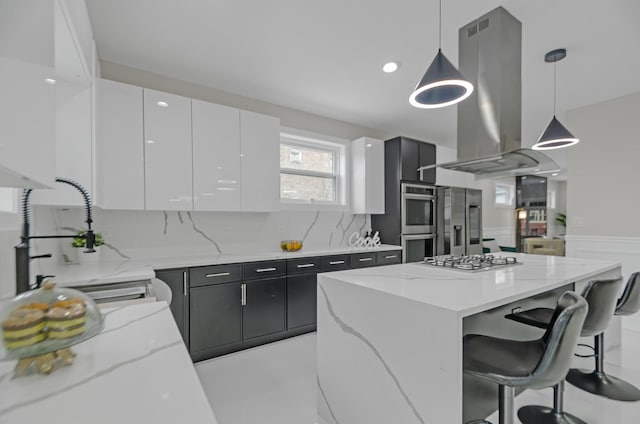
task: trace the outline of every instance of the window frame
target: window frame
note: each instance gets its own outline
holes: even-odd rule
[[[498,208],[513,208],[515,203],[515,184],[504,182],[495,182],[494,185],[493,196],[494,194],[494,206]],[[504,187],[507,191],[506,195],[507,199],[507,203],[498,202],[497,193],[498,187]]]
[[[279,174],[298,175],[311,177],[330,178],[334,179],[335,201],[316,200],[288,199],[280,197],[280,203],[284,209],[312,209],[345,210],[349,209],[348,198],[347,164],[349,159],[348,140],[316,133],[289,128],[281,127],[280,140],[279,146],[285,145],[295,147],[330,152],[334,155],[333,173],[280,167]]]

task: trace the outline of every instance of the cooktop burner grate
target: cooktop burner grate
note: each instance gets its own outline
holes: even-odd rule
[[[448,269],[460,270],[470,272],[475,272],[503,268],[507,266],[518,265],[522,264],[514,257],[510,256],[505,257],[489,254],[481,255],[458,256],[450,255],[444,255],[425,258],[423,263],[427,265]]]

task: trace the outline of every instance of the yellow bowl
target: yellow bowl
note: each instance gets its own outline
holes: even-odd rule
[[[302,241],[298,240],[284,240],[280,242],[280,246],[283,251],[287,252],[291,252],[300,250],[302,247]]]

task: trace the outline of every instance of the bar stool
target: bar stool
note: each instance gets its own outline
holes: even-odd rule
[[[531,388],[536,389],[554,386],[563,380],[569,368],[573,351],[588,311],[588,304],[582,297],[573,292],[566,292],[561,296],[553,313],[548,328],[540,339],[528,341],[510,340],[475,334],[467,335],[463,338],[464,354],[464,372],[499,384],[499,424],[514,424],[514,405],[515,387]]]
[[[580,336],[585,337],[603,333],[609,324],[613,316],[616,304],[616,296],[623,281],[620,277],[615,279],[595,280],[590,282],[582,293],[589,306],[588,312]],[[563,402],[564,378],[554,387],[554,400],[552,408],[536,405],[528,405],[519,409],[518,416],[523,424],[542,424],[561,423],[584,424],[584,421],[565,411]],[[547,308],[536,308],[529,310],[507,315],[506,318],[522,323],[544,329],[548,327],[552,321],[554,310]]]
[[[590,393],[606,397],[610,399],[622,401],[636,401],[640,400],[640,391],[637,387],[618,378],[604,373],[604,332],[594,335],[594,344],[595,370],[591,372],[586,372],[576,369],[571,369],[567,376],[567,381],[577,387]],[[621,296],[618,300],[615,310],[615,315],[624,316],[632,315],[640,311],[640,272],[635,272],[629,279]]]

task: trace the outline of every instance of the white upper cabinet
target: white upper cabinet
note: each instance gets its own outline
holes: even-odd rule
[[[241,191],[242,185],[240,149],[240,113],[238,109],[193,99],[192,104],[193,160],[193,180],[194,210],[203,211],[241,211]]]
[[[180,210],[187,211],[193,209],[192,193],[192,144],[191,121],[191,99],[184,97],[148,89],[144,89],[144,136],[145,208],[151,210]]]
[[[54,58],[54,4],[49,0],[1,0],[0,5],[0,102],[0,186],[9,187],[53,187],[55,176],[56,114],[56,98],[54,81],[47,79],[55,79]]]
[[[94,197],[93,183],[93,155],[92,106],[93,102],[92,83],[92,75],[80,48],[81,44],[91,44],[93,40],[89,20],[84,2],[75,0],[59,0],[54,2],[55,42],[55,50],[56,108],[55,112],[56,126],[56,147],[55,152],[56,176],[73,180],[81,185]],[[52,190],[37,190],[32,193],[32,204],[64,206],[84,206],[83,197],[72,187],[65,184],[55,184]],[[85,30],[79,32],[78,28]]]
[[[243,211],[267,212],[279,210],[280,205],[280,164],[279,159],[280,125],[279,119],[269,116],[247,111],[240,111],[241,159],[241,176],[242,186],[241,205]]]
[[[385,214],[385,206],[384,191],[385,187],[384,168],[384,141],[366,137],[352,141],[351,146],[351,201],[352,213],[357,214]]]
[[[80,184],[92,195],[92,146],[91,87],[87,85],[80,85],[58,80],[56,84],[56,148],[55,152],[56,176],[72,180]],[[32,203],[37,204],[63,206],[84,206],[84,200],[76,189],[66,184],[56,183],[52,190],[35,190],[32,195]]]
[[[143,133],[143,88],[108,80],[96,79],[96,164],[97,168],[96,177],[96,204],[105,209],[141,210],[145,208]]]

